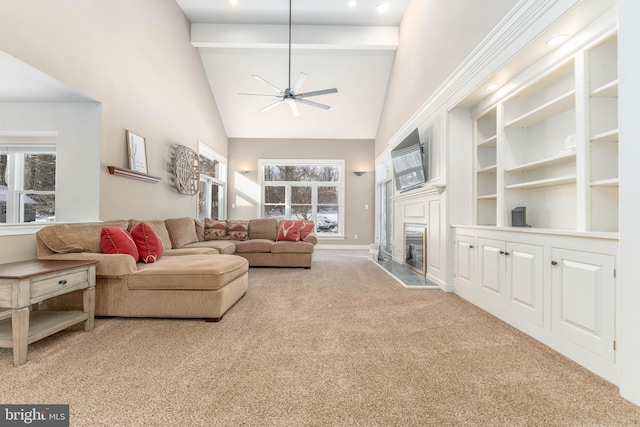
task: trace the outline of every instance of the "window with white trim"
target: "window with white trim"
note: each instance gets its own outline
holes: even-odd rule
[[[316,225],[316,230],[319,235],[327,237],[344,235],[344,160],[259,160],[262,193],[261,216],[267,218],[313,220]]]
[[[202,143],[198,143],[198,151],[200,166],[200,187],[198,195],[198,211],[197,215],[198,219],[210,218],[213,219],[224,219],[226,216],[225,205],[226,207],[226,159],[221,156]]]
[[[16,143],[0,142],[0,223],[7,224],[15,224],[35,222],[55,222],[56,154],[56,143],[44,144]]]

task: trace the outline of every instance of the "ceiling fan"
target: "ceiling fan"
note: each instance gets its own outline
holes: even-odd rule
[[[257,75],[253,75],[253,77],[267,85],[280,95],[240,93],[240,95],[258,96],[262,96],[280,98],[279,100],[261,109],[260,112],[265,111],[283,103],[289,105],[295,117],[301,116],[299,110],[296,104],[299,102],[308,105],[320,108],[327,110],[331,108],[330,106],[305,99],[310,97],[328,94],[337,93],[337,88],[326,89],[302,93],[298,93],[308,75],[304,72],[300,72],[292,87],[291,82],[291,35],[292,31],[291,6],[292,0],[289,0],[289,44],[288,46],[289,58],[288,79],[289,87],[283,91],[274,85]]]

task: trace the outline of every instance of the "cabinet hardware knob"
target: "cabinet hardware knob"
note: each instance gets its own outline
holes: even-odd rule
[[[551,263],[554,267],[555,266],[558,264],[556,261],[551,261]]]
[[[64,280],[60,280],[59,283],[61,285],[63,285],[67,283],[67,280],[63,279]]]
[[[508,256],[511,254],[509,252],[505,252],[505,255]]]
[[[502,255],[506,253],[505,252],[501,250],[498,252]]]
[[[469,248],[472,249],[475,247],[472,245],[470,245]]]

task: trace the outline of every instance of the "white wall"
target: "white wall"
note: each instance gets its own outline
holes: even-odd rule
[[[489,8],[486,2],[474,0],[456,0],[452,1],[432,0],[410,0],[399,28],[399,42],[376,137],[376,156],[382,155],[392,137],[433,94],[436,90],[452,73],[510,10],[518,0],[491,0]]]
[[[620,319],[618,347],[620,370],[620,391],[622,396],[640,405],[640,306],[640,270],[637,266],[637,260],[640,253],[640,171],[637,164],[640,157],[640,125],[638,121],[638,113],[640,109],[640,52],[637,41],[640,40],[640,3],[636,0],[619,0],[618,5],[619,35],[618,41],[619,59],[619,122],[620,138],[619,145],[620,173],[620,272],[619,276],[620,290]]]
[[[0,103],[0,132],[25,131],[52,131],[57,133],[56,186],[56,220],[62,222],[87,221],[96,221],[99,217],[99,195],[96,190],[99,184],[100,146],[100,104],[92,102],[32,103]]]
[[[190,43],[190,25],[175,0],[119,0],[97,1],[57,0],[23,0],[16,1],[0,1],[0,50],[54,78],[100,105],[94,112],[100,119],[99,135],[81,142],[93,146],[59,154],[58,160],[63,167],[85,161],[74,177],[74,182],[86,187],[69,201],[63,191],[60,200],[75,206],[80,203],[89,205],[98,213],[86,214],[85,210],[75,212],[73,220],[128,218],[152,219],[196,215],[196,202],[194,197],[179,194],[172,186],[171,146],[178,143],[197,150],[197,141],[201,141],[223,156],[227,155],[227,137],[198,52]],[[149,173],[162,179],[156,184],[109,175],[107,165],[128,167],[124,132],[129,129],[146,138]],[[12,244],[21,247],[18,252],[10,250],[0,236],[0,259],[5,262],[32,257],[28,248],[34,244],[32,234],[11,238]],[[73,113],[68,117],[78,131],[87,125],[85,115]],[[86,149],[100,154],[97,158],[90,156],[78,159],[80,151]],[[4,121],[3,128],[12,128],[17,124]]]
[[[373,140],[298,139],[253,139],[231,138],[229,142],[229,172],[228,195],[229,205],[234,204],[228,211],[228,218],[239,219],[257,218],[258,214],[260,189],[257,176],[259,159],[328,159],[345,160],[345,238],[338,240],[321,240],[320,245],[327,245],[365,247],[374,242],[374,219],[375,205],[374,194],[375,184]],[[235,172],[244,169],[252,171],[244,176]],[[367,171],[364,176],[356,176],[352,171]]]

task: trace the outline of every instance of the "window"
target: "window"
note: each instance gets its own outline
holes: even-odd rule
[[[200,167],[200,190],[198,194],[198,218],[224,219],[226,214],[225,210],[226,178],[226,160],[200,142],[198,148]]]
[[[35,222],[55,222],[56,159],[56,149],[55,144],[37,144],[0,142],[0,223],[7,224],[13,224]]]
[[[344,236],[344,203],[343,199],[344,189],[344,161],[340,160],[259,160],[263,200],[261,216],[267,218],[314,220],[319,236]]]

